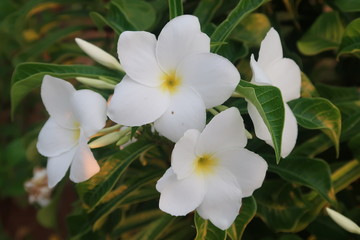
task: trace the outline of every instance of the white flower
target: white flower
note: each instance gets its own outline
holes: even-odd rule
[[[271,28],[262,42],[260,48],[258,61],[255,61],[254,57],[252,54],[250,63],[253,73],[252,83],[258,84],[271,85],[278,87],[281,91],[284,102],[285,114],[285,119],[282,137],[281,154],[282,158],[288,156],[294,147],[296,142],[298,130],[296,119],[290,108],[286,102],[296,99],[300,97],[301,79],[301,73],[299,68],[293,60],[287,58],[283,58],[282,48],[280,38],[277,32],[272,28]],[[271,136],[269,131],[257,110],[253,104],[248,103],[248,111],[254,125],[256,136],[264,141],[273,147]]]
[[[51,190],[48,186],[48,181],[47,176],[46,169],[40,168],[35,168],[33,171],[33,177],[29,180],[25,182],[24,186],[29,195],[29,202],[32,203],[38,203],[41,207],[45,207],[46,206],[50,203],[51,197]]]
[[[107,67],[115,70],[124,71],[122,67],[115,57],[112,56],[108,53],[96,46],[82,39],[78,38],[75,39],[75,40],[79,47],[88,55],[94,60],[100,64]]]
[[[347,231],[352,233],[359,234],[360,236],[360,227],[354,222],[350,219],[346,217],[339,213],[338,212],[326,207],[326,210],[329,216],[340,226]]]
[[[195,129],[187,130],[184,135],[175,145],[171,158],[171,166],[157,183],[156,188],[161,194],[160,199],[159,206],[161,210],[175,216],[184,215],[196,209],[200,216],[205,219],[208,219],[217,227],[224,230],[228,228],[233,222],[238,214],[241,204],[241,199],[252,195],[253,191],[261,186],[264,179],[267,168],[267,164],[265,160],[258,155],[244,148],[247,142],[243,120],[240,115],[239,111],[235,108],[230,108],[215,116],[204,129],[202,133]]]
[[[183,15],[173,19],[164,26],[157,40],[153,34],[140,31],[136,32],[126,31],[120,35],[118,43],[118,55],[126,74],[122,81],[117,85],[108,110],[108,117],[119,124],[130,126],[138,126],[153,122],[156,130],[163,135],[173,141],[177,141],[183,135],[186,130],[191,128],[200,130],[204,128],[206,120],[206,108],[211,108],[221,104],[229,98],[240,80],[240,76],[236,68],[226,59],[218,55],[210,53],[210,40],[208,36],[201,32],[199,21],[195,16]]]
[[[40,153],[48,158],[47,168],[48,176],[48,183],[50,187],[55,186],[64,176],[71,164],[70,179],[75,182],[81,182],[87,180],[99,171],[99,166],[87,144],[90,137],[104,127],[106,120],[106,100],[99,94],[89,90],[82,90],[76,91],[74,87],[69,83],[63,80],[49,76],[45,76],[42,83],[41,90],[41,96],[46,109],[50,115],[49,119],[41,130],[38,139],[37,148]]]

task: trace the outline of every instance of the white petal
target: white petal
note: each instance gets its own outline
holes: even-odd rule
[[[279,35],[275,29],[271,28],[261,43],[259,54],[258,63],[263,67],[265,67],[273,61],[280,60],[283,56],[283,54],[282,47]]]
[[[261,186],[264,180],[268,165],[266,161],[260,156],[246,149],[242,148],[235,148],[229,149],[213,154],[215,158],[220,159],[220,163],[222,167],[228,170],[235,176],[240,187],[244,198],[252,195],[253,191]]]
[[[40,154],[48,157],[52,157],[57,156],[69,150],[77,144],[78,140],[77,136],[78,130],[70,129],[65,128],[57,124],[51,116],[41,130],[38,137],[37,148]]]
[[[153,122],[161,116],[166,110],[170,103],[169,94],[160,90],[159,88],[153,88],[142,85],[132,80],[126,75],[121,82],[117,85],[113,96],[108,107],[108,115],[110,119],[117,123],[128,126],[139,126]]]
[[[176,176],[170,168],[158,182],[156,189],[161,192],[159,204],[159,208],[163,211],[175,216],[183,216],[190,212],[194,210],[199,206],[203,199],[205,190],[204,185],[203,179],[198,177],[194,174],[187,177],[181,180],[177,180]]]
[[[220,170],[218,175],[213,175],[206,178],[206,191],[204,199],[200,206],[197,209],[200,216],[205,219],[209,219],[215,226],[223,230],[229,228],[234,221],[239,212],[241,205],[241,201],[242,195],[241,191],[238,186],[235,178],[232,174],[224,170]]]
[[[65,175],[71,163],[78,148],[77,146],[76,146],[72,148],[72,149],[57,156],[48,158],[47,167],[48,180],[48,184],[50,188],[54,187]]]
[[[206,111],[205,106],[199,94],[192,89],[183,87],[176,94],[171,97],[171,101],[169,106],[163,115],[158,119],[154,122],[154,126],[157,131],[164,136],[174,142],[178,141],[182,137],[186,130],[191,129],[196,129],[200,131],[205,127],[206,117]]]
[[[239,112],[236,108],[232,107],[220,113],[213,118],[207,125],[204,130],[199,137],[198,142],[196,148],[196,153],[200,155],[212,153],[225,149],[235,147],[245,147],[247,141],[243,120]]]
[[[47,75],[45,75],[42,83],[41,90],[41,97],[46,109],[51,117],[59,124],[64,127],[71,128],[75,128],[74,122],[75,122],[72,106],[71,100],[72,96],[76,90],[70,83],[61,79],[57,78]]]
[[[118,55],[121,63],[127,75],[128,75],[134,80],[138,82],[147,86],[158,86],[161,84],[163,73],[160,69],[155,56],[156,39],[154,35],[150,33],[146,32],[125,31],[120,35],[118,43]]]
[[[95,45],[92,44],[84,40],[79,38],[75,38],[75,40],[79,47],[88,55],[93,59],[100,64],[112,69],[123,71],[123,69],[120,64],[116,59],[116,58],[111,55]]]
[[[90,149],[87,144],[87,140],[86,140],[85,136],[80,136],[80,142],[72,162],[70,172],[70,178],[74,183],[82,182],[87,180],[100,171],[100,168]]]
[[[196,143],[200,134],[199,130],[191,129],[186,131],[183,137],[175,144],[171,157],[171,165],[173,170],[177,176],[177,179],[182,179],[190,175],[194,170],[195,166],[194,162],[196,161],[197,157],[195,153],[195,149]]]
[[[184,85],[190,86],[196,90],[201,96],[207,108],[211,108],[221,104],[229,98],[235,89],[240,80],[240,75],[238,71],[232,63],[224,57],[211,53],[198,53],[200,54],[195,54],[185,57],[179,66],[176,71],[176,75],[180,77]]]
[[[284,58],[273,62],[265,70],[267,75],[271,80],[272,84],[280,89],[284,101],[287,102],[300,97],[301,81],[301,73],[299,67],[292,59]]]
[[[255,61],[254,56],[252,53],[251,57],[250,64],[252,71],[252,78],[251,82],[254,83],[258,83],[272,85],[271,79],[267,76],[264,69],[262,69],[260,65]]]
[[[197,17],[188,15],[183,15],[173,19],[166,24],[159,35],[156,49],[156,53],[158,61],[163,70],[169,73],[169,71],[175,71],[178,65],[184,57],[195,53],[210,52],[210,38],[206,34],[202,33],[200,28],[200,24]]]
[[[285,110],[285,119],[283,132],[282,137],[281,155],[283,158],[289,155],[296,143],[297,135],[298,131],[297,122],[295,117],[288,105],[285,102],[284,106]],[[260,115],[254,105],[248,102],[248,111],[249,115],[253,122],[256,136],[260,139],[264,140],[265,142],[273,147],[273,145],[270,133]]]
[[[347,231],[352,233],[360,235],[360,227],[354,222],[350,219],[346,217],[338,212],[327,207],[325,208],[329,216],[340,226]]]
[[[81,128],[84,132],[84,134],[88,137],[96,133],[104,127],[107,118],[106,113],[107,107],[106,100],[99,94],[90,90],[79,90],[74,93],[72,100],[74,111],[76,117],[79,122]]]

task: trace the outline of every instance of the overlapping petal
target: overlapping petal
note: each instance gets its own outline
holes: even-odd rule
[[[206,192],[203,200],[201,204],[197,209],[197,211],[201,217],[205,219],[209,219],[215,226],[223,230],[229,228],[234,221],[239,212],[241,205],[242,194],[240,189],[234,176],[225,169],[219,169],[218,174],[210,176],[206,180]]]
[[[258,62],[263,68],[267,66],[274,61],[280,60],[283,56],[283,54],[281,42],[279,35],[275,29],[271,28],[261,43],[259,54]]]
[[[197,143],[196,150],[196,154],[201,155],[207,153],[214,153],[215,150],[220,151],[224,149],[236,147],[243,148],[247,143],[247,139],[245,133],[245,129],[242,117],[241,118],[239,111],[233,107],[226,110],[219,114],[210,121],[200,135]]]
[[[52,118],[60,125],[67,128],[77,128],[74,124],[75,120],[71,100],[72,96],[76,90],[71,84],[61,79],[57,78],[47,75],[45,75],[42,83],[41,90],[41,97],[46,109]]]
[[[161,192],[159,204],[160,209],[172,215],[177,216],[183,216],[197,208],[203,200],[205,191],[203,179],[198,177],[195,175],[191,175],[184,179],[178,180],[171,168],[165,173],[164,177],[159,179],[157,186],[157,190]]]
[[[268,165],[264,159],[258,155],[246,149],[242,148],[235,148],[231,149],[227,149],[223,151],[216,152],[213,156],[221,160],[221,166],[226,169],[227,169],[236,177],[237,181],[240,186],[242,193],[242,197],[247,197],[252,195],[254,190],[260,187],[264,180]]]
[[[180,62],[184,59],[183,58],[192,54],[206,52],[210,52],[210,38],[205,34],[201,32],[199,20],[194,16],[187,15],[183,15],[175,18],[168,22],[164,27],[159,35],[156,50],[156,55],[159,63],[162,69],[168,73],[171,71],[175,71]]]
[[[127,75],[128,75],[134,80],[146,86],[156,87],[160,85],[163,74],[159,66],[155,56],[156,40],[155,36],[150,33],[141,31],[137,32],[129,31],[125,31],[120,35],[118,43],[118,53],[119,59]]]
[[[70,150],[59,155],[54,157],[50,157],[48,158],[47,167],[48,180],[48,184],[50,188],[54,187],[65,175],[73,159],[78,148],[78,146],[76,146],[71,149]]]
[[[77,182],[82,182],[87,180],[98,172],[99,172],[100,168],[89,147],[87,144],[87,140],[86,137],[81,134],[78,147],[73,159],[71,166],[70,173],[70,179],[74,182],[79,183]]]
[[[260,114],[254,105],[250,102],[248,102],[247,110],[250,117],[254,126],[255,133],[257,137],[265,141],[269,144],[272,142],[270,133],[267,127]]]
[[[188,176],[193,172],[195,167],[194,163],[198,157],[195,153],[195,148],[200,132],[195,129],[191,129],[186,131],[183,137],[176,143],[172,153],[171,160],[172,169],[176,174],[178,179],[182,179]]]
[[[229,98],[235,89],[240,80],[240,75],[238,71],[232,63],[224,57],[210,53],[200,53],[187,56],[181,63],[175,72],[180,76],[184,85],[193,87],[201,96],[207,109],[221,104]]]
[[[252,53],[250,60],[250,65],[252,70],[253,76],[252,74],[252,79],[251,81],[256,84],[265,84],[272,85],[272,82],[265,72],[256,61],[254,58],[254,56]]]
[[[76,145],[78,140],[77,135],[78,131],[73,129],[68,129],[61,126],[51,117],[50,117],[41,130],[38,137],[37,148],[40,154],[49,157],[54,157],[59,155],[69,150]]]
[[[129,126],[140,126],[154,121],[164,114],[170,103],[170,98],[168,93],[162,91],[158,88],[153,88],[145,86],[134,81],[127,76],[125,76],[121,82],[117,85],[113,96],[108,107],[108,115],[110,119],[117,123]]]
[[[206,109],[203,101],[200,96],[197,92],[190,88],[185,87],[181,87],[176,94],[172,96],[170,104],[164,114],[158,119],[154,122],[154,126],[157,131],[164,136],[172,141],[176,142],[182,137],[186,130],[190,129],[194,129],[201,130],[205,127],[206,117]]]
[[[88,90],[77,90],[73,95],[72,102],[75,116],[79,123],[86,136],[89,137],[96,133],[104,127],[107,118],[106,113],[107,108],[106,101],[101,95],[95,92]]]

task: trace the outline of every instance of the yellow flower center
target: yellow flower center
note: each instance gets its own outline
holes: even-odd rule
[[[173,71],[169,74],[164,74],[162,78],[162,82],[161,87],[162,90],[170,92],[172,94],[176,93],[180,84],[181,84],[181,80],[177,75],[176,77],[175,71]]]
[[[77,141],[80,137],[80,124],[76,121],[72,124],[74,124],[74,129],[75,127],[73,134],[74,140],[75,140]]]
[[[218,164],[218,159],[214,157],[211,155],[206,154],[199,157],[197,158],[195,162],[195,172],[198,174],[209,174],[214,173],[215,169],[215,168]]]

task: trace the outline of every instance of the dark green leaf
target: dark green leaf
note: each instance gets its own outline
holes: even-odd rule
[[[141,232],[139,237],[138,237],[135,239],[142,240],[146,240],[151,239],[156,240],[161,238],[161,237],[167,229],[173,222],[175,219],[175,217],[165,213],[156,220],[154,221],[150,224],[144,229],[146,231]]]
[[[169,10],[169,15],[170,19],[172,19],[178,16],[184,15],[183,14],[183,1],[181,0],[168,0]]]
[[[301,97],[306,98],[315,97],[319,97],[319,95],[315,87],[308,77],[302,71],[301,76]]]
[[[333,1],[333,4],[337,6],[341,11],[346,12],[355,12],[360,11],[360,4],[358,0],[330,0],[331,2]]]
[[[202,27],[211,22],[211,20],[215,14],[218,9],[221,5],[223,1],[224,0],[201,0],[194,12],[193,14],[199,18],[200,25],[202,26]]]
[[[199,213],[195,213],[194,218],[194,220],[197,232],[195,239],[196,240],[225,240],[226,238],[226,231],[221,230],[213,225],[209,220],[205,220],[201,218],[198,214]]]
[[[336,103],[346,101],[359,100],[360,98],[360,92],[357,88],[353,87],[345,87],[333,86],[322,84],[316,84],[316,88],[321,96],[328,99],[332,102],[336,104]]]
[[[360,18],[353,20],[350,24],[347,25],[339,48],[338,56],[340,56],[344,54],[352,54],[357,57],[360,58]]]
[[[338,155],[339,153],[339,140],[341,132],[341,117],[340,112],[336,106],[332,104],[329,100],[322,98],[299,98],[288,103],[292,110],[296,118],[299,125],[305,128],[310,129],[319,129],[323,131],[333,142],[336,149]]]
[[[276,157],[276,162],[279,163],[280,161],[281,145],[281,141],[284,122],[284,104],[282,98],[281,93],[279,89],[273,86],[260,86],[249,83],[245,81],[241,81],[235,91],[244,97],[249,101],[256,107],[270,132],[274,146],[275,153]]]

